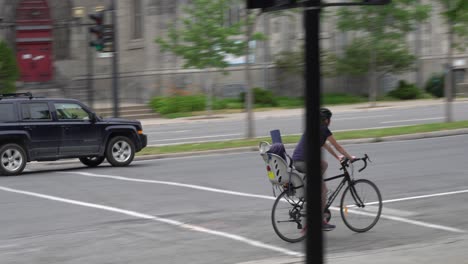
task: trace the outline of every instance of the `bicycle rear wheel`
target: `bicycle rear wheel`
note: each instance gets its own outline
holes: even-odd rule
[[[304,198],[300,198],[293,194],[288,196],[288,190],[285,190],[278,196],[274,203],[272,210],[271,218],[273,227],[277,235],[282,239],[288,242],[294,243],[301,241],[305,238],[306,232],[306,219]]]
[[[340,211],[343,220],[346,226],[353,231],[358,232],[366,232],[375,226],[380,217],[382,209],[382,198],[379,190],[373,182],[365,179],[360,179],[355,181],[346,188],[341,198]]]

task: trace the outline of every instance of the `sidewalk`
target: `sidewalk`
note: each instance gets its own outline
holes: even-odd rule
[[[423,99],[419,100],[397,101],[391,101],[377,102],[376,107],[370,107],[368,103],[364,103],[345,105],[324,106],[330,108],[335,113],[372,111],[386,109],[400,109],[417,107],[422,106],[446,104],[443,99]],[[195,116],[171,119],[161,118],[145,119],[141,120],[142,124],[144,125],[171,124],[193,122],[207,122],[215,120],[244,120],[247,113],[243,112],[244,113],[220,114],[214,114],[211,116]],[[264,119],[274,117],[289,117],[300,116],[304,114],[304,109],[300,108],[295,109],[279,109],[264,111],[258,111],[254,112],[254,119]],[[468,102],[468,98],[459,98],[454,101],[454,103],[464,103]]]
[[[423,264],[468,264],[468,235],[462,235],[432,242],[413,244],[374,250],[355,252],[351,252],[332,254],[327,254],[325,263],[330,264]],[[282,257],[239,263],[240,264],[294,264],[305,263],[305,258]]]

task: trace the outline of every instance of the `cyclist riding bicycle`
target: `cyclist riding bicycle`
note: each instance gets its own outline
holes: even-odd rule
[[[320,111],[321,120],[320,131],[320,137],[321,147],[325,148],[327,151],[339,161],[341,162],[344,157],[352,161],[355,157],[348,154],[344,148],[338,143],[334,137],[332,132],[328,128],[331,121],[332,113],[329,109],[325,108],[321,108]],[[293,164],[296,170],[303,173],[306,173],[306,164],[304,155],[305,147],[305,137],[306,133],[304,133],[294,151],[292,156]],[[325,209],[327,201],[327,194],[328,190],[324,181],[322,181],[322,208]],[[328,223],[324,216],[323,225],[323,231],[329,231],[333,230],[337,226]],[[323,174],[324,174],[328,167],[328,163],[322,159],[321,164],[321,174],[323,180]],[[332,146],[340,153],[344,156],[340,156],[337,155]],[[330,145],[325,142],[329,141]]]

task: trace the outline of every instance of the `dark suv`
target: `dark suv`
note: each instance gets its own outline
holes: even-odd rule
[[[132,162],[135,153],[147,146],[147,137],[143,134],[141,122],[114,118],[104,119],[99,117],[90,109],[79,101],[71,99],[57,99],[33,97],[29,92],[22,94],[6,94],[0,95],[0,175],[17,175],[23,171],[27,162],[32,161],[52,161],[68,158],[79,158],[82,163],[91,167],[98,166],[106,159],[112,166],[127,166]]]

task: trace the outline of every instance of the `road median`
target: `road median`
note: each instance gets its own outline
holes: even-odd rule
[[[353,144],[379,142],[418,139],[468,134],[468,120],[448,123],[436,123],[386,128],[344,131],[337,132],[333,135],[343,144]],[[210,142],[190,143],[174,145],[160,146],[150,146],[146,148],[141,152],[137,154],[136,160],[157,159],[175,157],[222,153],[232,153],[239,152],[256,151],[259,142],[264,141],[271,141],[270,137],[259,137],[252,139],[245,139]],[[291,148],[299,141],[301,135],[284,135],[282,138],[285,145]]]

